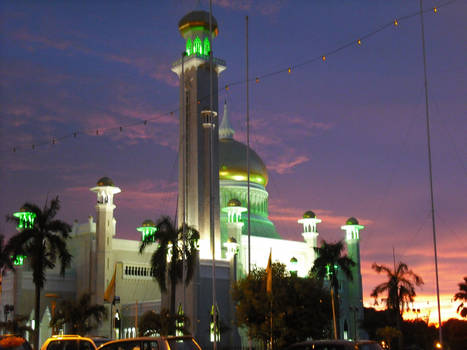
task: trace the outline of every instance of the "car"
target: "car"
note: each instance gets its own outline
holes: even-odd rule
[[[57,335],[48,338],[41,347],[41,350],[96,350],[97,347],[93,339],[89,337],[84,337],[77,335]]]
[[[382,350],[381,346],[376,341],[366,340],[353,341],[345,340],[314,340],[310,341],[306,341],[298,343],[292,345],[287,348],[289,350]]]
[[[0,350],[32,350],[31,346],[30,345],[26,339],[21,336],[19,336],[11,334],[7,334],[5,335],[1,335],[0,338]]]
[[[100,346],[97,350],[202,350],[193,337],[189,336],[169,336],[165,337],[143,337],[120,339],[111,341]]]

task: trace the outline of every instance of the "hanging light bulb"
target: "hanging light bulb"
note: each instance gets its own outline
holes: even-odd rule
[[[361,45],[362,43],[360,39],[358,39],[357,42],[358,45]]]
[[[228,91],[229,90],[229,86],[227,85],[225,85],[225,90]]]
[[[398,20],[396,18],[394,21],[394,26],[396,26],[396,28],[399,24]]]
[[[434,7],[433,10],[434,13],[437,13],[438,11],[437,7]]]
[[[259,77],[256,77],[256,83],[259,83]]]
[[[323,62],[326,61],[326,56],[324,55],[323,54],[322,59]]]
[[[291,67],[288,68],[288,72],[290,75],[291,71]]]

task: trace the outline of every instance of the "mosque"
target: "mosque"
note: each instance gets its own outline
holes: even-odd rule
[[[185,289],[177,287],[177,302],[192,321],[190,326],[192,333],[202,346],[208,347],[214,336],[224,346],[241,346],[242,338],[236,327],[232,327],[224,334],[212,334],[211,314],[214,300],[221,321],[232,326],[235,312],[229,294],[231,282],[247,274],[249,261],[252,267],[266,267],[270,251],[274,261],[281,262],[301,277],[306,277],[316,257],[314,248],[318,246],[318,225],[321,221],[311,210],[305,211],[303,217],[297,218],[303,241],[284,240],[268,217],[268,174],[266,166],[258,154],[250,147],[247,160],[247,146],[235,139],[235,132],[228,117],[228,107],[224,103],[221,123],[218,122],[218,99],[209,100],[211,90],[217,91],[219,74],[227,67],[222,59],[212,57],[212,76],[210,63],[211,39],[209,27],[209,12],[195,11],[187,14],[178,23],[179,30],[185,41],[185,54],[172,65],[172,70],[180,78],[180,113],[179,172],[177,221],[197,228],[200,233],[199,260],[194,279]],[[92,293],[94,302],[106,304],[111,316],[98,330],[99,334],[115,338],[133,337],[137,334],[139,317],[147,310],[159,310],[168,303],[168,296],[160,290],[152,275],[150,263],[151,247],[139,255],[140,241],[117,238],[114,198],[122,191],[109,177],[102,177],[90,190],[96,194],[96,221],[91,215],[85,223],[74,222],[69,247],[75,259],[63,278],[56,269],[47,273],[47,282],[42,292],[41,344],[52,333],[48,325],[57,301],[64,298],[76,298],[84,292]],[[354,217],[341,225],[347,246],[347,254],[357,265],[352,269],[353,281],[348,281],[340,275],[340,338],[363,338],[359,323],[363,318],[362,285],[360,268],[359,231],[364,228]],[[9,273],[4,277],[0,311],[5,319],[12,317],[11,304],[15,314],[29,315],[33,327],[34,289],[32,273],[25,257],[24,261],[17,261],[16,274]],[[138,230],[143,235],[154,234],[154,222],[146,219]],[[218,23],[212,17],[212,39],[218,35]],[[248,216],[250,235],[248,239]]]

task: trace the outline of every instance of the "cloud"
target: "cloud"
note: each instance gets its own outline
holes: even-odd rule
[[[291,173],[293,168],[300,164],[307,162],[310,160],[307,156],[300,155],[295,157],[291,159],[287,157],[282,157],[279,160],[271,162],[268,168],[269,170],[273,170],[279,174]]]
[[[13,37],[17,40],[29,43],[38,44],[47,48],[51,48],[69,53],[78,53],[97,57],[109,62],[115,62],[131,66],[135,68],[142,74],[156,80],[163,82],[172,87],[178,86],[178,80],[175,74],[166,69],[170,66],[170,62],[160,62],[162,57],[158,56],[159,62],[156,63],[152,58],[145,54],[138,54],[132,52],[133,56],[97,51],[89,48],[77,42],[69,40],[63,40],[56,38],[51,39],[43,35],[33,34],[23,29],[13,34]]]

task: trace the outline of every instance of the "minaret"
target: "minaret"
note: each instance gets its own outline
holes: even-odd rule
[[[298,220],[298,224],[299,223],[303,224],[303,231],[302,235],[305,241],[310,248],[310,253],[312,257],[313,265],[316,258],[316,253],[315,248],[317,248],[317,241],[319,233],[317,231],[317,224],[323,221],[317,218],[314,212],[310,210],[304,213],[302,219]]]
[[[226,207],[221,210],[227,213],[227,230],[229,239],[227,243],[224,243],[224,245],[227,249],[227,257],[230,261],[234,252],[232,249],[234,248],[238,249],[238,257],[237,261],[241,262],[237,265],[237,272],[243,272],[243,261],[244,256],[242,246],[242,228],[244,224],[241,220],[242,213],[247,211],[247,209],[241,206],[241,202],[237,199],[230,199]],[[237,244],[235,246],[231,243]]]
[[[116,221],[113,215],[114,210],[116,207],[113,203],[113,199],[114,195],[120,193],[121,189],[115,186],[112,180],[106,176],[97,181],[97,186],[89,189],[97,194],[97,200],[96,209],[97,213],[96,226],[96,249],[94,258],[95,266],[95,276],[91,280],[95,281],[94,291],[95,299],[95,303],[103,304],[104,292],[110,281],[114,270],[113,261],[109,261],[112,249],[112,239],[115,234]]]
[[[180,116],[179,173],[178,225],[184,222],[198,229],[200,233],[200,257],[208,259],[212,257],[211,247],[210,210],[211,202],[213,207],[215,244],[216,258],[220,258],[221,254],[219,218],[219,207],[218,122],[217,118],[218,104],[217,98],[218,88],[218,76],[225,68],[225,61],[213,57],[213,88],[214,92],[212,118],[208,123],[201,118],[207,115],[201,112],[210,109],[210,57],[212,44],[210,40],[209,23],[209,13],[204,11],[193,11],[184,16],[178,24],[180,32],[186,43],[182,57],[173,64],[172,69],[178,76],[180,80]],[[217,21],[212,16],[212,39],[218,34]],[[213,163],[210,167],[211,148]],[[211,193],[211,182],[213,189]]]
[[[359,231],[365,228],[364,226],[359,224],[358,220],[351,216],[342,227],[340,228],[346,232],[346,236],[345,240],[347,245],[348,257],[354,261],[356,265],[351,268],[352,280],[348,282],[349,297],[348,302],[350,310],[350,316],[349,320],[351,325],[349,334],[351,338],[359,338],[359,331],[358,327],[359,321],[363,320],[363,307],[362,284],[362,280],[360,262],[359,237]]]

